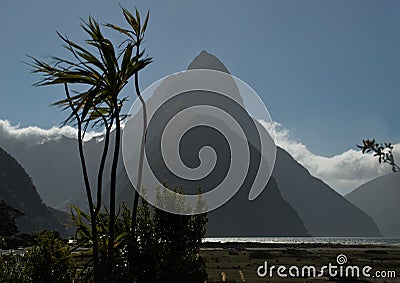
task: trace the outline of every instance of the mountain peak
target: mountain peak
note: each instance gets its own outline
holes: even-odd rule
[[[202,50],[199,55],[196,56],[193,61],[189,64],[188,69],[188,70],[197,69],[206,69],[215,70],[223,72],[230,74],[230,73],[224,64],[215,56],[211,54],[204,50]]]

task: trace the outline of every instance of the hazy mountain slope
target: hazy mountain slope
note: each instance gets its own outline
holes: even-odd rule
[[[54,208],[62,210],[67,210],[69,204],[73,203],[81,206],[85,206],[86,201],[83,178],[81,168],[78,152],[78,145],[75,139],[65,137],[55,140],[46,141],[41,143],[27,143],[22,140],[12,139],[8,139],[5,137],[0,137],[0,145],[18,161],[32,177],[33,182],[46,204]],[[97,179],[97,170],[103,143],[99,142],[95,139],[86,142],[85,150],[88,172],[94,186]],[[105,172],[109,172],[111,163],[107,161]],[[109,175],[105,175],[105,182],[108,182]],[[124,166],[121,161],[120,166]]]
[[[4,201],[9,205],[23,212],[25,215],[17,219],[17,223],[21,231],[25,233],[31,233],[35,231],[45,229],[56,230],[65,235],[65,227],[60,224],[55,213],[46,206],[42,201],[31,181],[31,179],[18,162],[11,156],[2,149],[0,147],[0,200]]]
[[[303,221],[308,232],[314,236],[381,236],[379,229],[369,215],[354,205],[339,194],[318,178],[311,176],[307,169],[302,166],[291,156],[281,148],[278,148],[277,157],[275,167],[272,175],[276,180],[282,195],[297,212]]]
[[[81,189],[82,179],[80,176],[80,171],[77,152],[76,140],[69,139],[64,137],[58,140],[52,140],[38,144],[34,143],[30,144],[22,140],[12,139],[7,139],[5,137],[0,138],[1,146],[14,157],[18,160],[32,177],[32,181],[38,189],[39,193],[47,204],[54,207],[66,200],[72,198],[78,194],[81,195]]]
[[[378,177],[360,186],[350,193],[345,196],[347,199],[366,212],[374,219],[384,236],[389,237],[400,237],[400,215],[399,211],[400,201],[400,173],[393,173]]]

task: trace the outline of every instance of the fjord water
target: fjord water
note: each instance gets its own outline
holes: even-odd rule
[[[396,246],[400,246],[400,238],[367,237],[211,237],[203,239],[203,242],[214,243],[254,243],[277,244],[312,244],[353,245],[373,245]]]

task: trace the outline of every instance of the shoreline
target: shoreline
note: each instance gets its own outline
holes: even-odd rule
[[[300,248],[356,248],[360,249],[373,248],[396,248],[400,249],[400,244],[365,244],[327,243],[268,243],[246,242],[204,242],[200,245],[202,249],[275,249],[291,247]]]

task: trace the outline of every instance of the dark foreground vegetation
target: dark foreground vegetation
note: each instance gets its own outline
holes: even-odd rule
[[[204,282],[207,278],[206,262],[199,252],[202,239],[205,235],[206,215],[184,216],[172,214],[150,207],[144,200],[138,208],[137,227],[134,237],[130,231],[132,218],[128,208],[122,205],[115,224],[116,230],[116,239],[114,247],[115,259],[115,282]],[[16,230],[1,237],[0,248],[5,249],[0,256],[0,282],[94,282],[94,277],[92,239],[90,216],[78,208],[73,206],[72,211],[73,226],[76,227],[76,236],[69,240],[62,239],[57,232],[49,231],[41,231],[32,236],[18,234]],[[107,246],[108,242],[107,233],[109,217],[107,212],[99,214],[98,219],[100,267],[105,268],[107,257]]]

